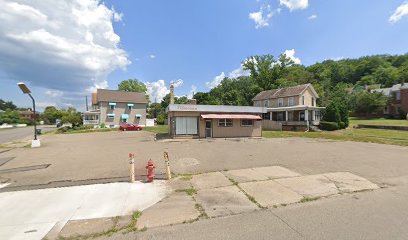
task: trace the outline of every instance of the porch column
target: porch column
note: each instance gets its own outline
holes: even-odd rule
[[[285,114],[286,122],[288,122],[288,111],[285,111]]]
[[[308,112],[309,112],[306,108],[305,113],[305,118],[306,122],[307,130],[309,130],[309,121]]]
[[[271,119],[268,119],[272,121],[272,112],[269,113],[270,116],[268,117]]]

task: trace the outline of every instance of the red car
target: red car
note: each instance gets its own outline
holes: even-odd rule
[[[138,125],[128,124],[130,123],[124,123],[126,124],[122,124],[119,129],[123,131],[138,131],[142,130],[142,127]]]

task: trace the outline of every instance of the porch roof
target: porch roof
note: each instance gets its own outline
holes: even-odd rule
[[[303,105],[294,105],[296,106],[283,107],[271,108],[267,108],[267,111],[270,112],[288,111],[301,110],[322,110],[326,108],[324,107],[309,106]]]
[[[83,115],[91,115],[100,114],[100,110],[90,110],[92,111],[87,111],[83,112]]]

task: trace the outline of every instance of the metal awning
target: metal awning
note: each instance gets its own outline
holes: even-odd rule
[[[140,118],[142,117],[142,114],[136,114],[135,117]]]
[[[129,118],[128,114],[122,114],[121,117],[123,119],[128,119]]]
[[[116,102],[109,102],[109,106],[116,106]]]
[[[116,114],[110,113],[108,114],[107,115],[107,116],[112,117],[116,116],[114,115]]]
[[[263,119],[261,117],[257,115],[245,114],[203,114],[200,116],[204,119],[248,119],[259,120]]]
[[[127,106],[134,106],[134,104],[132,103],[128,103]]]

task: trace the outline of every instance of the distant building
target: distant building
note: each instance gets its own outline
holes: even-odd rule
[[[382,115],[385,116],[393,116],[398,117],[400,116],[400,112],[402,111],[406,113],[408,112],[408,83],[404,83],[402,84],[396,84],[389,88],[381,88],[370,90],[373,92],[381,92],[386,96],[390,97],[392,99],[390,104],[386,106],[383,110]]]
[[[34,113],[31,108],[26,108],[28,109],[17,111],[19,112],[19,116],[22,118],[24,118],[29,119],[34,118]],[[37,110],[35,115],[37,119],[39,116],[39,114]]]
[[[90,110],[83,113],[83,123],[86,125],[99,125],[103,123],[108,127],[117,127],[124,123],[139,124],[137,125],[145,126],[146,122],[146,110],[148,101],[144,93],[134,92],[128,92],[115,90],[97,89],[97,92],[92,94],[92,105]]]
[[[325,107],[317,107],[316,102],[319,97],[311,84],[305,84],[296,86],[263,91],[256,95],[253,99],[254,106],[267,108],[267,113],[263,115],[263,130],[308,130],[311,126],[315,126],[319,125],[322,116],[321,112]]]

